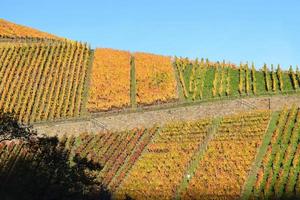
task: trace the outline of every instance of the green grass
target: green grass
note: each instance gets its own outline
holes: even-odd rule
[[[293,158],[294,159],[299,139],[299,118],[297,117],[295,121],[294,126],[292,132],[290,136],[290,142],[288,146],[292,149],[290,152],[290,154],[286,155],[288,157],[283,159],[287,161],[281,166],[283,166],[282,168],[283,172],[279,179],[278,183],[277,184],[277,188],[275,188],[275,195],[279,197],[280,197],[284,196],[282,195],[289,196],[290,193],[292,193],[293,189],[287,186],[287,190],[284,191],[285,185],[288,184],[288,180],[289,172],[292,171],[293,167],[291,166],[292,162]],[[285,195],[284,193],[285,191]]]
[[[290,119],[291,120],[286,122],[288,123],[283,131],[283,137],[281,141],[280,140],[279,151],[275,153],[279,155],[279,159],[274,162],[273,163],[273,171],[274,171],[272,179],[270,188],[268,192],[269,195],[266,196],[272,196],[276,195],[274,193],[275,182],[277,182],[277,177],[279,173],[279,169],[280,170],[283,163],[282,162],[284,158],[284,155],[289,143],[291,134],[293,129],[296,118],[297,111],[295,112],[292,108]]]
[[[267,131],[265,135],[262,143],[260,146],[254,162],[251,169],[247,179],[244,185],[241,197],[242,200],[246,200],[249,199],[250,195],[251,195],[253,186],[256,180],[256,175],[258,172],[259,168],[266,153],[272,137],[273,133],[276,128],[279,117],[279,112],[273,112],[271,116],[271,117]]]
[[[188,97],[188,99],[191,99],[193,94],[189,89],[190,81],[192,77],[191,77],[192,75],[193,65],[189,64],[186,68],[184,72],[184,81],[186,86]]]
[[[283,90],[286,91],[294,90],[293,86],[292,81],[288,73],[287,72],[283,72],[282,74],[283,78]]]
[[[264,73],[261,71],[256,71],[256,81],[257,93],[263,93],[267,92],[265,82]]]
[[[184,71],[182,73],[182,65],[177,66],[174,62],[174,68],[176,71],[178,78],[179,76],[179,71],[181,71],[183,78],[184,86],[183,86],[181,81],[177,78],[177,82],[178,86],[181,90],[179,96],[182,97],[181,102],[194,102],[206,100],[211,101],[214,99],[237,97],[258,96],[290,93],[293,91],[297,92],[293,87],[291,78],[289,76],[288,72],[282,70],[283,91],[280,90],[280,84],[276,69],[272,77],[272,72],[268,71],[267,77],[269,86],[269,91],[267,89],[266,79],[263,70],[255,71],[256,85],[256,93],[255,95],[252,87],[253,83],[251,72],[251,68],[248,69],[248,79],[249,89],[248,93],[246,89],[247,88],[246,83],[247,78],[245,76],[247,71],[243,70],[242,73],[244,74],[242,79],[243,83],[241,95],[239,89],[240,79],[240,69],[233,68],[226,66],[222,69],[222,66],[216,67],[211,66],[206,63],[202,66],[207,70],[194,70],[195,74],[196,88],[193,84],[191,89],[189,84],[193,82],[193,69],[197,66],[191,62],[186,64]],[[229,96],[226,92],[227,86],[227,71],[229,72],[230,81]],[[215,96],[213,95],[214,87],[215,72],[218,76],[216,80]],[[222,77],[222,71],[224,72],[223,77],[222,87],[222,91],[220,93],[220,89]],[[186,91],[186,97],[183,93],[183,90],[185,85]],[[201,81],[204,80],[203,88],[201,88]],[[200,96],[200,91],[202,91],[202,99]],[[205,71],[204,79],[202,72]],[[273,88],[273,82],[275,87]]]
[[[173,62],[172,66],[174,71],[176,83],[177,92],[179,99],[180,102],[185,100],[184,99],[183,89],[180,83],[179,77],[179,73],[178,69],[175,64],[175,62]]]
[[[208,69],[207,70],[206,75],[204,80],[203,95],[203,99],[211,98],[213,97],[212,92],[214,78],[215,68],[211,67]]]
[[[238,89],[239,83],[239,71],[231,68],[229,69],[230,77],[231,81],[230,79],[231,91],[231,95],[239,95],[239,87]]]

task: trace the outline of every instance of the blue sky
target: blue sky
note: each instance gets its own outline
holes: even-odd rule
[[[167,55],[175,55],[193,58],[202,57],[212,60],[225,60],[237,63],[249,61],[254,61],[259,68],[264,62],[270,64],[281,64],[285,69],[290,65],[300,64],[300,1],[294,0],[212,0],[208,1],[192,0],[173,1],[169,0],[125,0],[121,1],[111,0],[106,1],[86,0],[82,1],[74,0],[51,0],[46,1],[38,0],[2,0],[0,17],[17,23],[26,25],[68,38],[90,43],[92,47],[107,47],[135,51],[141,51]]]

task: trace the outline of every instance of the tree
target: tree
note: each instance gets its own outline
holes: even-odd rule
[[[82,158],[77,155],[71,156],[70,149],[66,148],[68,141],[66,137],[60,140],[56,137],[40,137],[33,131],[26,126],[22,126],[16,121],[11,113],[1,113],[1,130],[0,134],[3,139],[0,143],[1,147],[7,146],[6,151],[0,152],[1,156],[0,167],[0,193],[1,199],[42,199],[46,200],[63,199],[110,199],[110,193],[96,179],[95,173],[102,169],[100,165],[86,158]]]
[[[36,136],[36,132],[31,130],[31,126],[27,125],[21,123],[16,120],[15,115],[16,117],[15,113],[5,113],[2,108],[2,110],[0,110],[0,142],[6,141],[14,139],[18,139],[29,140],[30,137]]]

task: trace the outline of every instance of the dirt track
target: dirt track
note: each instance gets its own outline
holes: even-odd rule
[[[300,107],[300,95],[290,95],[288,96],[258,97],[233,100],[226,100],[187,106],[151,111],[147,111],[132,113],[125,113],[116,115],[97,117],[90,120],[82,120],[74,122],[70,121],[36,125],[34,128],[38,130],[39,133],[44,133],[49,135],[74,134],[76,135],[83,132],[90,132],[95,133],[106,129],[111,131],[131,129],[137,127],[150,127],[156,124],[162,125],[172,121],[181,121],[194,120],[202,118],[218,116],[222,116],[235,113],[249,111],[255,109],[264,109],[279,110],[286,106],[290,107],[293,103]]]

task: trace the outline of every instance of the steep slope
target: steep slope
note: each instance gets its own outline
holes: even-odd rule
[[[245,190],[244,199],[294,199],[299,198],[300,190],[300,161],[299,163],[300,149],[299,140],[300,112],[298,108],[295,107],[290,110],[283,110],[280,115],[280,117],[273,132],[270,140],[266,145],[266,150],[261,156],[261,161],[257,164],[258,170],[256,170],[257,174],[253,174],[248,179],[252,179]]]
[[[257,149],[261,144],[269,122],[270,117],[268,112],[260,111],[250,113],[246,113],[241,115],[229,116],[224,117],[218,129],[218,131],[214,139],[208,143],[207,151],[202,156],[198,163],[197,170],[191,176],[187,189],[182,191],[181,199],[238,199],[241,194],[242,188],[256,154]]]
[[[175,75],[172,64],[172,58],[169,56],[164,56],[146,53],[137,52],[133,55],[135,59],[136,87],[136,100],[138,104],[149,105],[153,104],[173,101],[177,99],[176,82]]]
[[[112,109],[126,107],[130,106],[130,61],[131,57],[129,52],[102,48],[103,49],[97,48],[94,54],[94,59],[91,77],[90,93],[87,107],[90,112],[102,111]]]
[[[21,121],[27,122],[79,116],[84,109],[85,85],[87,74],[88,63],[90,55],[90,48],[85,44],[74,42],[57,42],[52,44],[38,43],[18,43],[14,44],[8,43],[0,43],[0,107],[5,112],[10,111],[14,111]]]
[[[294,70],[284,71],[278,65],[276,69],[271,64],[271,70],[265,65],[262,69],[258,70],[254,65],[242,64],[238,67],[229,63],[223,62],[211,62],[203,59],[199,60],[193,60],[186,58],[175,58],[147,53],[123,51],[111,49],[99,48],[95,50],[95,57],[91,77],[92,77],[89,101],[88,105],[89,111],[94,112],[131,110],[155,107],[161,108],[167,105],[175,105],[189,103],[195,103],[228,99],[237,99],[245,97],[270,96],[277,95],[299,93],[300,81],[300,73],[298,69]]]
[[[28,27],[10,22],[6,20],[2,19],[0,19],[0,39],[3,38],[9,39],[28,38],[48,39],[63,39],[54,35],[44,32],[37,30],[33,28]]]
[[[255,199],[266,197],[273,199],[277,197],[299,197],[299,109],[295,108],[291,110],[282,110],[279,117],[278,112],[271,113],[267,111],[256,111],[226,116],[222,118],[210,118],[194,121],[172,123],[159,127],[155,126],[148,129],[135,129],[127,131],[113,132],[101,132],[91,135],[84,133],[77,137],[72,136],[62,138],[71,157],[80,157],[101,165],[103,168],[96,171],[91,171],[103,185],[107,187],[116,199],[172,199],[176,198],[187,199],[237,199],[241,197],[247,176],[257,179],[250,188],[248,194]],[[0,172],[13,171],[18,164],[26,154],[18,143],[0,143]],[[262,162],[257,177],[251,169],[263,155]],[[16,178],[14,173],[3,173],[7,181]],[[28,156],[28,161],[35,163],[34,157]],[[46,194],[51,185],[42,188]]]

